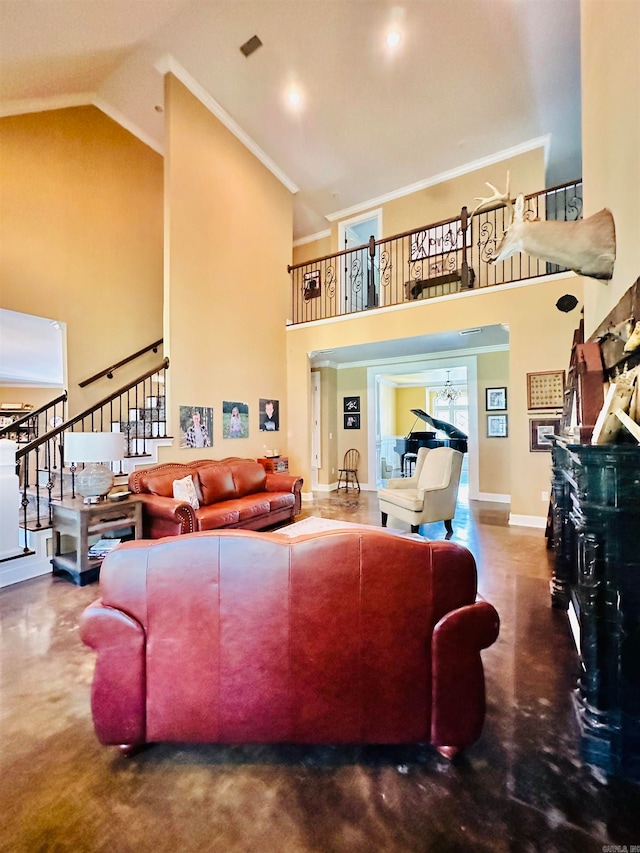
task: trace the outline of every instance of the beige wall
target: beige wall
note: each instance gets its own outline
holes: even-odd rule
[[[529,424],[531,415],[527,412],[526,373],[567,368],[573,334],[580,317],[559,312],[554,306],[558,298],[569,291],[582,299],[581,279],[570,273],[556,279],[535,281],[523,286],[507,285],[388,310],[381,310],[332,323],[289,327],[289,393],[308,387],[307,353],[312,350],[330,349],[346,345],[397,339],[436,332],[457,330],[472,326],[507,323],[510,330],[510,349],[508,379],[509,395],[509,439],[503,443],[509,460],[501,467],[500,481],[490,488],[512,496],[511,509],[516,521],[520,517],[545,518],[548,506],[540,494],[550,490],[550,454],[529,452]],[[289,455],[297,469],[307,478],[309,453],[307,436],[309,432],[308,411],[300,406],[292,415]],[[339,397],[343,390],[351,393],[366,383],[358,381],[349,386],[343,375],[349,372],[341,369],[338,373]],[[511,472],[507,489],[502,479],[505,471]],[[490,491],[486,483],[481,483],[481,491]],[[486,429],[486,420],[478,426],[480,430]],[[366,441],[361,431],[360,441]]]
[[[413,387],[396,388],[396,435],[405,436],[412,428],[416,430],[422,430],[427,428],[425,424],[421,420],[416,423],[416,416],[412,414],[411,409],[416,408],[425,409],[426,405],[426,393],[424,387],[411,386]]]
[[[372,208],[382,208],[383,237],[387,237],[459,215],[462,206],[467,205],[470,213],[476,204],[475,197],[492,195],[484,182],[489,181],[502,190],[506,187],[506,174],[510,170],[510,185],[512,198],[521,191],[525,194],[541,190],[545,185],[544,149],[538,148],[533,150],[471,172],[380,205],[372,205]],[[342,249],[338,244],[338,222],[333,222],[331,230],[331,238],[326,237],[293,249],[293,264],[300,264]]]
[[[636,0],[581,0],[582,127],[585,216],[607,207],[611,210],[615,220],[617,251],[613,280],[608,284],[585,278],[585,332],[588,336],[615,305],[640,274],[640,62],[640,3]]]
[[[0,305],[10,310],[52,318],[66,323],[69,409],[73,414],[125,383],[162,358],[157,355],[136,364],[135,369],[119,371],[111,384],[105,379],[84,390],[77,383],[162,337],[162,158],[93,106],[0,118]],[[2,391],[2,398],[42,403],[42,393],[25,389],[11,389]],[[47,400],[56,396],[52,389],[45,396]]]
[[[337,421],[338,446],[337,450],[339,463],[342,464],[344,453],[351,448],[357,449],[360,453],[358,476],[360,483],[367,483],[368,455],[368,438],[367,389],[367,370],[363,367],[356,367],[337,370],[337,392],[338,404]],[[344,429],[344,403],[343,398],[347,396],[360,396],[360,430]]]
[[[285,325],[289,300],[287,264],[291,254],[292,198],[289,192],[182,84],[170,75],[166,79],[165,103],[166,111],[165,196],[166,221],[165,334],[167,352],[171,360],[168,401],[169,428],[176,435],[180,405],[208,406],[214,408],[214,446],[210,451],[179,449],[176,444],[163,450],[162,459],[221,458],[232,455],[254,458],[263,455],[265,444],[286,454],[290,428],[287,406],[287,361]],[[246,402],[250,410],[249,438],[222,439],[222,404],[224,400]],[[268,443],[259,429],[258,402],[260,397],[280,400],[280,433],[270,434]],[[290,399],[308,415],[308,367],[303,389],[294,388]]]
[[[505,351],[479,354],[477,361],[477,386],[479,421],[478,428],[479,488],[481,493],[496,495],[509,495],[511,490],[511,477],[510,472],[511,458],[510,417],[511,401],[509,391],[509,352]],[[486,388],[507,387],[507,411],[491,412],[491,414],[507,414],[507,428],[508,434],[506,438],[487,438]]]

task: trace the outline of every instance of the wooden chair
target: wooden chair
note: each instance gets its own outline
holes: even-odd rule
[[[343,465],[339,470],[338,491],[342,486],[342,481],[344,476],[344,487],[348,492],[350,477],[354,486],[360,493],[360,487],[357,472],[360,454],[357,449],[352,448],[346,451],[343,461]]]

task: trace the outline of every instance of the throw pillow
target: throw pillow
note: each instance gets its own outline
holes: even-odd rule
[[[173,481],[173,497],[187,502],[196,510],[198,509],[200,505],[191,474],[181,479]]]

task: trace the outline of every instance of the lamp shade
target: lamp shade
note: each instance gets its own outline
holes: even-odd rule
[[[121,460],[125,455],[124,434],[113,432],[68,432],[65,437],[65,458],[67,462],[101,462]]]

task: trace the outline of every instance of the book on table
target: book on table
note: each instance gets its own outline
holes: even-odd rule
[[[110,539],[108,538],[102,538],[92,545],[89,550],[89,557],[95,559],[99,559],[103,558],[121,542],[121,539],[117,538]]]

